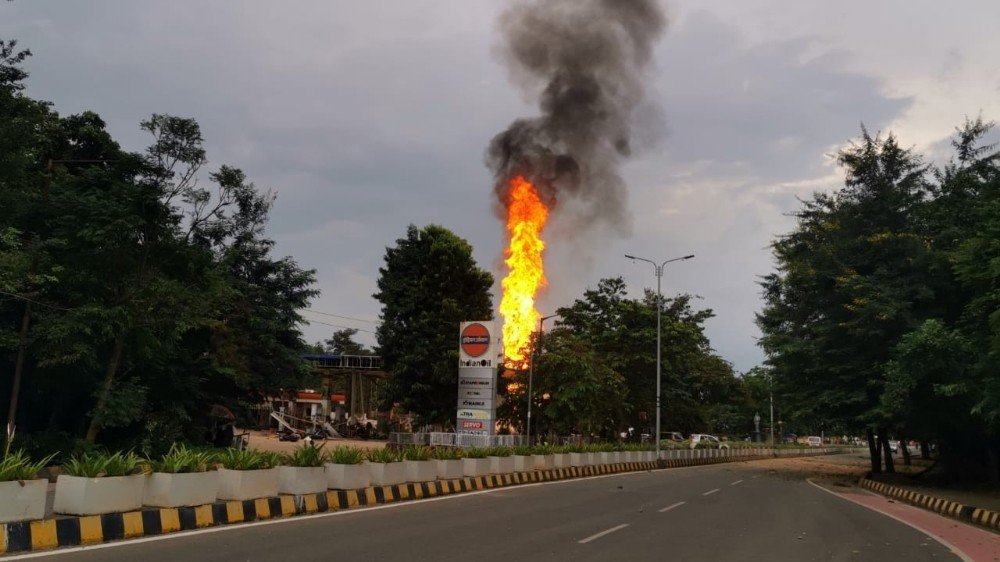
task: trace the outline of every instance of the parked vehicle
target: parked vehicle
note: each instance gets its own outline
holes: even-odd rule
[[[819,436],[807,436],[807,442],[808,446],[813,447],[821,447],[823,443],[822,442],[822,438]]]
[[[686,441],[682,433],[673,431],[669,431],[667,432],[661,432],[661,439],[671,441],[677,442],[681,442]]]
[[[889,442],[889,446],[892,453],[897,453],[899,450],[899,441],[897,440],[890,440]]]
[[[690,448],[694,449],[699,446],[716,449],[728,449],[731,447],[726,443],[722,442],[719,438],[711,435],[703,434],[692,434],[690,437]]]

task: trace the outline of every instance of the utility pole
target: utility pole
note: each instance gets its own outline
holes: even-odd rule
[[[774,437],[774,415],[773,392],[773,373],[769,375],[769,378],[770,412],[770,444],[773,450],[775,444]]]
[[[655,453],[658,462],[660,458],[661,407],[661,311],[662,307],[661,282],[664,267],[668,263],[695,258],[694,254],[667,260],[659,264],[651,260],[626,254],[625,257],[634,261],[638,260],[652,264],[657,278],[657,300],[656,304],[657,314],[656,389]]]

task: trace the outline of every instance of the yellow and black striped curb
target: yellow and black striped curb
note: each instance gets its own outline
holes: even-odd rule
[[[861,487],[915,506],[930,510],[946,516],[977,524],[995,530],[1000,530],[1000,512],[975,507],[913,491],[864,478],[859,483]]]
[[[117,540],[150,536],[228,524],[342,510],[522,484],[536,483],[626,472],[663,469],[773,458],[770,454],[763,455],[731,456],[622,463],[561,468],[374,487],[351,490],[332,490],[322,493],[295,496],[287,495],[240,501],[221,501],[193,507],[167,508],[150,508],[129,512],[76,517],[72,516],[49,519],[0,524],[0,554],[43,550],[61,547],[98,544]]]

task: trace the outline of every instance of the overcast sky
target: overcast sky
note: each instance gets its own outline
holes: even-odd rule
[[[96,110],[127,149],[141,149],[147,142],[137,123],[155,112],[196,118],[202,125],[212,170],[225,162],[243,168],[256,184],[279,194],[270,229],[280,253],[293,255],[302,266],[317,269],[321,294],[312,309],[369,322],[306,313],[313,320],[372,331],[380,306],[371,298],[385,247],[404,234],[407,224],[440,223],[470,241],[480,264],[501,277],[502,228],[491,212],[491,177],[481,162],[488,141],[517,117],[534,115],[533,101],[511,86],[494,50],[498,39],[495,24],[504,2],[461,0],[238,2],[32,1],[0,2],[0,35],[32,50],[28,95],[52,101],[62,114]],[[675,1],[666,4],[671,24],[656,51],[648,95],[662,107],[667,134],[657,145],[645,148],[625,166],[633,233],[625,239],[602,231],[570,240],[560,239],[561,219],[555,217],[548,257],[550,287],[538,306],[544,314],[567,304],[603,277],[623,275],[634,295],[655,284],[652,267],[623,259],[626,252],[661,260],[693,252],[698,258],[667,269],[663,291],[698,294],[697,304],[716,311],[707,328],[714,348],[743,372],[762,361],[752,316],[761,307],[757,278],[773,268],[768,243],[793,225],[787,214],[814,191],[834,189],[843,179],[830,156],[857,134],[862,121],[872,130],[891,130],[919,150],[938,146],[967,115],[1000,118],[1000,2],[860,1],[815,2],[723,0],[709,2]],[[324,338],[336,328],[314,322],[304,330],[310,342]]]

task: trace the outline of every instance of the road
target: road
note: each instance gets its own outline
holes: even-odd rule
[[[724,561],[785,560],[905,560],[909,562],[958,559],[949,550],[915,529],[820,490],[803,479],[782,477],[753,465],[731,464],[621,475],[530,486],[521,486],[372,509],[214,529],[152,541],[120,543],[113,547],[59,553],[41,558],[69,562],[127,561],[166,562],[384,560],[413,562],[463,559],[477,562],[523,560],[720,560]]]

